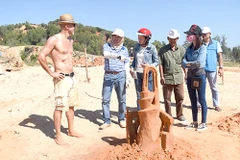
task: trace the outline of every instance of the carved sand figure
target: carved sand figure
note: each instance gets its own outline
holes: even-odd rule
[[[133,112],[127,111],[127,126],[126,130],[127,136],[127,140],[129,144],[133,144],[135,141],[139,145],[144,152],[150,152],[156,149],[161,148],[165,150],[173,150],[173,141],[174,139],[172,131],[173,122],[173,118],[167,114],[167,113],[160,109],[157,73],[156,68],[149,66],[144,69],[143,90],[140,94],[141,98],[139,102],[141,110]],[[153,90],[151,93],[148,89],[148,75],[149,71],[153,73]]]

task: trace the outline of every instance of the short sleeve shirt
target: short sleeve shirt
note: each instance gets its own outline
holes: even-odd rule
[[[173,51],[170,45],[170,44],[163,46],[160,50],[158,54],[159,56],[159,64],[162,65],[163,70],[163,74],[165,81],[166,84],[176,85],[178,84],[182,84],[183,82],[183,77],[182,64],[182,60],[184,56],[185,50],[182,46],[177,45],[175,51]]]

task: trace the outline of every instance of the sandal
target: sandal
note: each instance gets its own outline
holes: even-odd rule
[[[219,107],[215,107],[215,111],[220,112],[223,110]]]

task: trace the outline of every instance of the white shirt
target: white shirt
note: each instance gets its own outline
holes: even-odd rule
[[[136,72],[143,73],[143,66],[142,68],[141,64],[145,64],[147,62],[144,62],[144,54],[143,54],[146,48],[147,47],[141,47],[141,45],[138,53],[137,51],[136,59],[137,57],[137,61]]]

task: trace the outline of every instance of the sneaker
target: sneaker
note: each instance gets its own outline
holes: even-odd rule
[[[179,121],[186,121],[186,119],[183,115],[177,118]]]
[[[99,129],[102,130],[106,128],[111,126],[111,124],[107,123],[103,123],[100,127],[99,125]]]
[[[126,121],[124,120],[119,122],[119,126],[122,128],[126,128]]]
[[[187,120],[186,119],[183,115],[177,118],[180,122],[181,121],[182,124],[187,124]]]
[[[198,127],[198,123],[194,122],[191,123],[191,124],[185,127],[185,129],[197,129]]]
[[[199,124],[199,125],[196,130],[198,131],[202,131],[207,129],[207,127],[206,123],[203,123]]]

